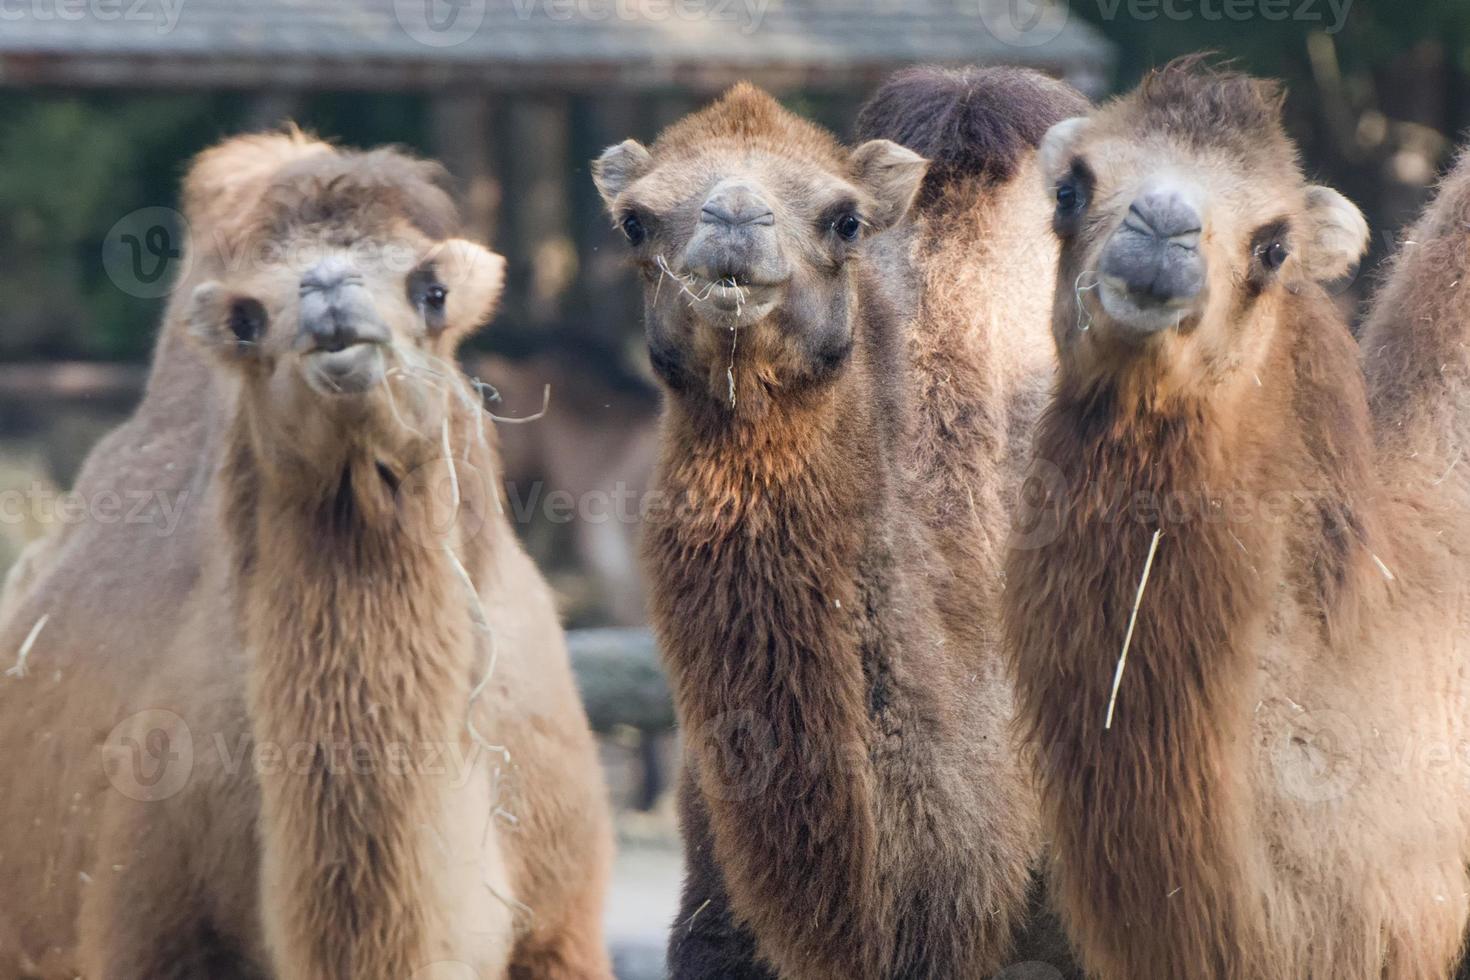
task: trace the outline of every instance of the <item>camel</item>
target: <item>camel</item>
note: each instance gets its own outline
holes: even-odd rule
[[[460,238],[440,167],[393,150],[347,151],[295,132],[235,138],[201,155],[185,181],[189,268],[170,303],[145,396],[134,417],[97,446],[78,480],[83,496],[140,487],[184,493],[186,506],[171,537],[142,522],[74,524],[28,562],[0,630],[0,650],[22,650],[23,668],[0,680],[0,976],[32,978],[383,978],[612,977],[599,926],[612,846],[604,787],[548,590],[516,542],[498,501],[495,435],[469,382],[451,362],[457,344],[490,316],[500,292],[504,260]]]
[[[988,978],[1013,959],[1066,958],[1048,942],[1034,870],[1040,865],[1039,805],[1009,732],[1014,707],[998,644],[998,573],[1007,522],[1006,486],[1019,480],[1024,447],[1013,437],[1039,405],[1052,364],[1046,333],[1053,259],[1045,207],[1034,199],[1035,146],[1050,123],[1082,110],[1087,103],[1067,86],[1027,70],[917,71],[893,78],[862,113],[865,141],[851,150],[748,84],[668,128],[649,149],[631,140],[606,150],[595,166],[596,183],[645,280],[646,331],[651,361],[666,393],[655,502],[645,520],[644,562],[650,576],[651,617],[666,661],[692,773],[681,786],[681,820],[689,871],[669,947],[673,977]],[[1022,292],[987,288],[1019,277],[1032,285]]]
[[[1463,208],[1466,178],[1453,179],[1400,258],[1360,351],[1326,287],[1352,270],[1368,240],[1361,213],[1333,189],[1307,183],[1281,121],[1277,86],[1188,58],[1153,72],[1134,93],[1051,129],[1042,144],[1043,171],[1061,243],[1052,327],[1060,363],[1057,385],[1037,431],[1026,536],[1006,560],[1005,630],[1016,673],[1021,720],[1035,749],[1058,909],[1088,973],[1104,980],[1186,976],[1200,980],[1426,978],[1451,974],[1470,908],[1466,802],[1459,750],[1467,743],[1467,474],[1455,465],[1466,439]]]

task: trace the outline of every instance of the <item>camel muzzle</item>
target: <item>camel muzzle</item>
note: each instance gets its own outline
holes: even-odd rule
[[[1164,185],[1145,189],[1132,203],[1124,219],[1105,245],[1098,268],[1104,285],[1103,300],[1112,315],[1142,329],[1154,330],[1172,326],[1193,309],[1206,284],[1206,263],[1199,247],[1203,224],[1200,211],[1189,188]]]
[[[302,277],[300,288],[300,325],[296,346],[300,352],[337,352],[362,344],[382,344],[391,341],[390,331],[380,315],[362,276],[345,258],[335,256],[321,262]]]
[[[698,223],[684,253],[683,265],[690,274],[707,283],[725,283],[733,287],[752,288],[779,285],[789,277],[790,272],[781,252],[775,213],[763,194],[753,183],[740,179],[729,179],[716,184],[702,204]]]

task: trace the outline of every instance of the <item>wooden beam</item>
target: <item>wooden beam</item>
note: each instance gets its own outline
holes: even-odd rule
[[[502,199],[502,182],[492,155],[493,105],[489,93],[482,89],[462,88],[442,92],[431,99],[431,136],[433,153],[450,171],[467,234],[480,242],[493,242],[499,224]]]
[[[0,400],[29,401],[134,401],[140,397],[148,374],[147,366],[82,362],[62,362],[58,363],[15,364],[0,365]]]

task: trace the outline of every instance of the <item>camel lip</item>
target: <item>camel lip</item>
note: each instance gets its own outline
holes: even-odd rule
[[[1172,331],[1177,331],[1194,320],[1203,305],[1203,293],[1182,301],[1176,300],[1155,304],[1141,304],[1114,277],[1102,276],[1098,290],[1098,304],[1110,325],[1115,326],[1121,336],[1142,340]]]
[[[385,376],[385,363],[382,343],[362,342],[335,350],[319,349],[303,354],[304,373],[307,381],[316,392],[329,396],[359,395],[376,386]]]
[[[715,319],[720,326],[741,325],[755,322],[765,317],[777,306],[784,295],[786,282],[772,283],[734,283],[730,280],[703,280],[694,278],[689,281],[687,294],[691,307],[704,316]]]

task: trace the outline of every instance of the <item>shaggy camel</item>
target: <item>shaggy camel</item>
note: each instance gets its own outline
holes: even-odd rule
[[[1045,335],[1055,252],[1046,231],[1047,209],[1035,199],[1035,145],[1050,123],[1086,107],[1074,90],[1037,74],[1014,70],[953,73],[927,69],[895,77],[862,115],[870,140],[850,150],[748,85],[669,128],[649,150],[630,140],[604,152],[594,174],[646,280],[646,329],[652,362],[667,392],[656,508],[644,538],[654,622],[667,663],[692,769],[680,799],[690,872],[669,946],[674,977],[988,978],[1012,957],[1039,957],[1036,923],[1039,806],[1008,734],[1013,702],[997,643],[999,567],[1008,519],[1002,493],[1020,474],[1020,447],[1010,434],[1036,411],[1052,361]],[[1023,292],[989,288],[995,280],[1028,282]],[[881,136],[908,139],[926,158]]]
[[[498,509],[493,431],[451,358],[460,339],[487,319],[499,295],[503,260],[452,234],[456,219],[435,166],[389,150],[347,153],[295,133],[234,139],[201,156],[185,183],[190,268],[171,305],[142,407],[92,454],[78,485],[84,497],[143,488],[184,495],[177,530],[166,538],[139,521],[75,524],[32,560],[0,631],[0,650],[25,647],[25,669],[0,680],[0,976],[91,978],[277,977],[286,980],[611,976],[599,925],[611,841],[598,762],[570,674],[551,598]]]
[[[1322,283],[1349,272],[1367,242],[1364,219],[1337,191],[1306,183],[1280,121],[1280,92],[1270,83],[1207,68],[1191,58],[1153,73],[1134,94],[1052,129],[1040,151],[1061,242],[1053,331],[1061,363],[1057,389],[1036,435],[1035,509],[1024,522],[1030,538],[1007,559],[1006,622],[1023,719],[1036,748],[1058,907],[1087,970],[1103,980],[1182,976],[1204,980],[1444,978],[1457,958],[1469,903],[1465,775],[1467,614],[1467,475],[1454,467],[1466,438],[1463,194],[1463,177],[1420,228],[1370,326],[1364,359]]]

